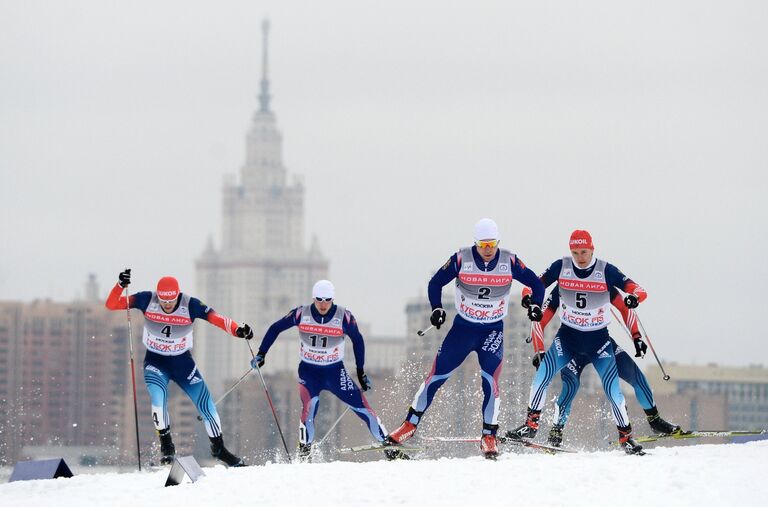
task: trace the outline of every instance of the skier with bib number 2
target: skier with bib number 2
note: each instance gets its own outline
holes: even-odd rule
[[[463,248],[453,255],[431,279],[428,286],[428,295],[432,310],[430,321],[438,330],[447,317],[441,299],[442,287],[456,279],[455,304],[457,315],[438,352],[430,372],[416,393],[404,422],[386,438],[391,445],[400,444],[412,436],[438,390],[464,361],[471,352],[477,353],[481,371],[483,393],[481,451],[488,459],[494,459],[498,453],[496,435],[498,429],[499,395],[499,379],[503,357],[503,318],[507,315],[511,284],[516,280],[533,289],[532,302],[528,310],[528,318],[532,321],[540,321],[542,314],[541,307],[545,289],[539,279],[516,255],[505,249],[499,248],[499,233],[497,225],[493,220],[484,217],[474,227],[474,245]]]

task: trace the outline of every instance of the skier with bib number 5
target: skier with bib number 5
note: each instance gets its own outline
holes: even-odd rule
[[[610,403],[612,415],[618,429],[620,446],[628,454],[644,454],[641,446],[634,441],[625,401],[619,385],[619,376],[615,356],[614,342],[608,332],[611,313],[610,288],[614,287],[626,293],[625,304],[632,309],[647,298],[645,290],[626,276],[615,266],[593,256],[594,248],[591,235],[586,230],[574,230],[570,237],[569,244],[571,255],[555,261],[540,277],[545,287],[557,282],[560,296],[560,315],[561,325],[552,344],[543,357],[537,356],[541,363],[532,382],[526,420],[524,424],[506,433],[506,437],[516,439],[533,439],[538,431],[540,414],[546,399],[546,389],[556,374],[566,367],[573,358],[580,357],[593,364],[601,379],[604,391]],[[636,346],[643,347],[644,343],[636,341]]]
[[[211,444],[211,452],[213,457],[232,467],[244,466],[243,460],[230,452],[224,445],[220,419],[205,382],[190,353],[193,345],[193,322],[196,318],[205,320],[233,336],[250,340],[254,336],[248,324],[239,325],[233,320],[217,313],[198,299],[180,292],[178,281],[174,278],[167,276],[160,279],[155,291],[138,292],[127,297],[121,295],[131,282],[131,270],[127,269],[119,274],[119,281],[112,289],[106,302],[106,307],[111,310],[139,309],[144,315],[145,321],[142,341],[147,350],[144,361],[144,378],[151,400],[153,421],[160,440],[161,450],[161,464],[172,464],[175,454],[175,447],[172,440],[168,410],[168,384],[172,379],[192,400],[204,422]]]
[[[638,402],[643,409],[651,429],[658,435],[670,435],[682,432],[681,427],[662,418],[656,405],[651,387],[645,376],[628,352],[624,350],[612,340],[619,377],[633,387]],[[561,371],[562,389],[555,406],[554,424],[548,434],[548,444],[557,447],[562,444],[564,427],[568,419],[573,401],[579,389],[581,373],[589,362],[587,357],[580,355],[573,358]],[[643,357],[648,347],[642,338],[633,309],[629,308],[615,287],[610,287],[610,302],[620,313],[633,341],[636,357]],[[544,315],[539,327],[533,325],[531,337],[534,348],[533,366],[538,368],[541,360],[544,356],[543,330],[553,317],[560,305],[559,287],[556,285],[544,305]],[[521,303],[524,308],[530,303],[530,295],[525,288]]]
[[[428,295],[432,310],[430,323],[438,329],[445,323],[446,313],[442,306],[442,287],[456,279],[455,304],[457,315],[438,352],[430,372],[416,393],[404,422],[388,436],[387,442],[392,445],[400,444],[412,436],[438,390],[471,353],[476,351],[481,371],[483,393],[481,451],[486,458],[493,459],[498,455],[496,434],[498,429],[499,395],[499,380],[503,357],[503,318],[507,315],[510,290],[514,279],[533,289],[532,302],[528,309],[528,318],[533,322],[542,318],[541,306],[545,289],[539,279],[516,255],[505,249],[498,248],[500,237],[497,224],[489,218],[483,218],[474,225],[474,245],[460,249],[433,276],[428,285]]]

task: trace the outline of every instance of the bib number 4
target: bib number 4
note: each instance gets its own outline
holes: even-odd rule
[[[162,334],[168,338],[170,337],[171,333],[171,326],[169,325],[165,325],[160,332]]]

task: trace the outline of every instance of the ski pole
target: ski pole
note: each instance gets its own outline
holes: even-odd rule
[[[540,322],[531,322],[530,333],[526,339],[526,343],[530,343],[533,342],[533,348],[535,353],[541,353],[545,352],[544,341],[544,333]]]
[[[432,329],[434,328],[434,325],[430,325],[430,326],[422,330],[418,330],[417,332],[418,336],[423,336]]]
[[[611,311],[614,317],[614,319],[618,322],[620,326],[625,332],[630,339],[630,340],[634,340],[633,339],[628,328],[624,325],[623,319],[620,318],[617,314],[613,307],[611,307]]]
[[[350,409],[348,405],[346,408],[329,429],[316,445],[316,447],[321,446],[331,433]]]
[[[141,462],[140,445],[138,419],[137,400],[137,394],[135,373],[134,354],[132,339],[132,327],[130,313],[130,299],[129,290],[126,284],[125,290],[126,298],[126,310],[129,339],[130,363],[133,398],[134,414],[136,438],[138,470],[141,471]]]
[[[225,398],[241,383],[245,380],[245,378],[254,370],[250,367],[249,370],[242,375],[239,380],[235,383],[224,393],[214,402],[214,406],[218,406],[221,401]],[[202,416],[198,415],[197,418],[200,422],[203,420]]]
[[[663,375],[663,379],[666,381],[669,381],[671,377],[666,373],[659,359],[658,355],[657,355],[650,339],[636,312],[635,311],[635,315],[639,326],[642,332],[645,336],[645,338],[658,364]]]
[[[289,463],[292,462],[291,457],[287,444],[280,426],[276,411],[264,379],[259,367],[258,368],[258,364],[255,368],[263,386],[269,406],[270,406],[275,422],[283,444]],[[248,347],[253,358],[255,358],[255,354],[249,342],[249,340],[245,340]]]

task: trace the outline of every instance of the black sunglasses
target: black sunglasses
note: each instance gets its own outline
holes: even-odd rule
[[[314,297],[315,301],[320,302],[329,302],[333,300],[333,298],[332,297],[326,298],[318,297]]]

